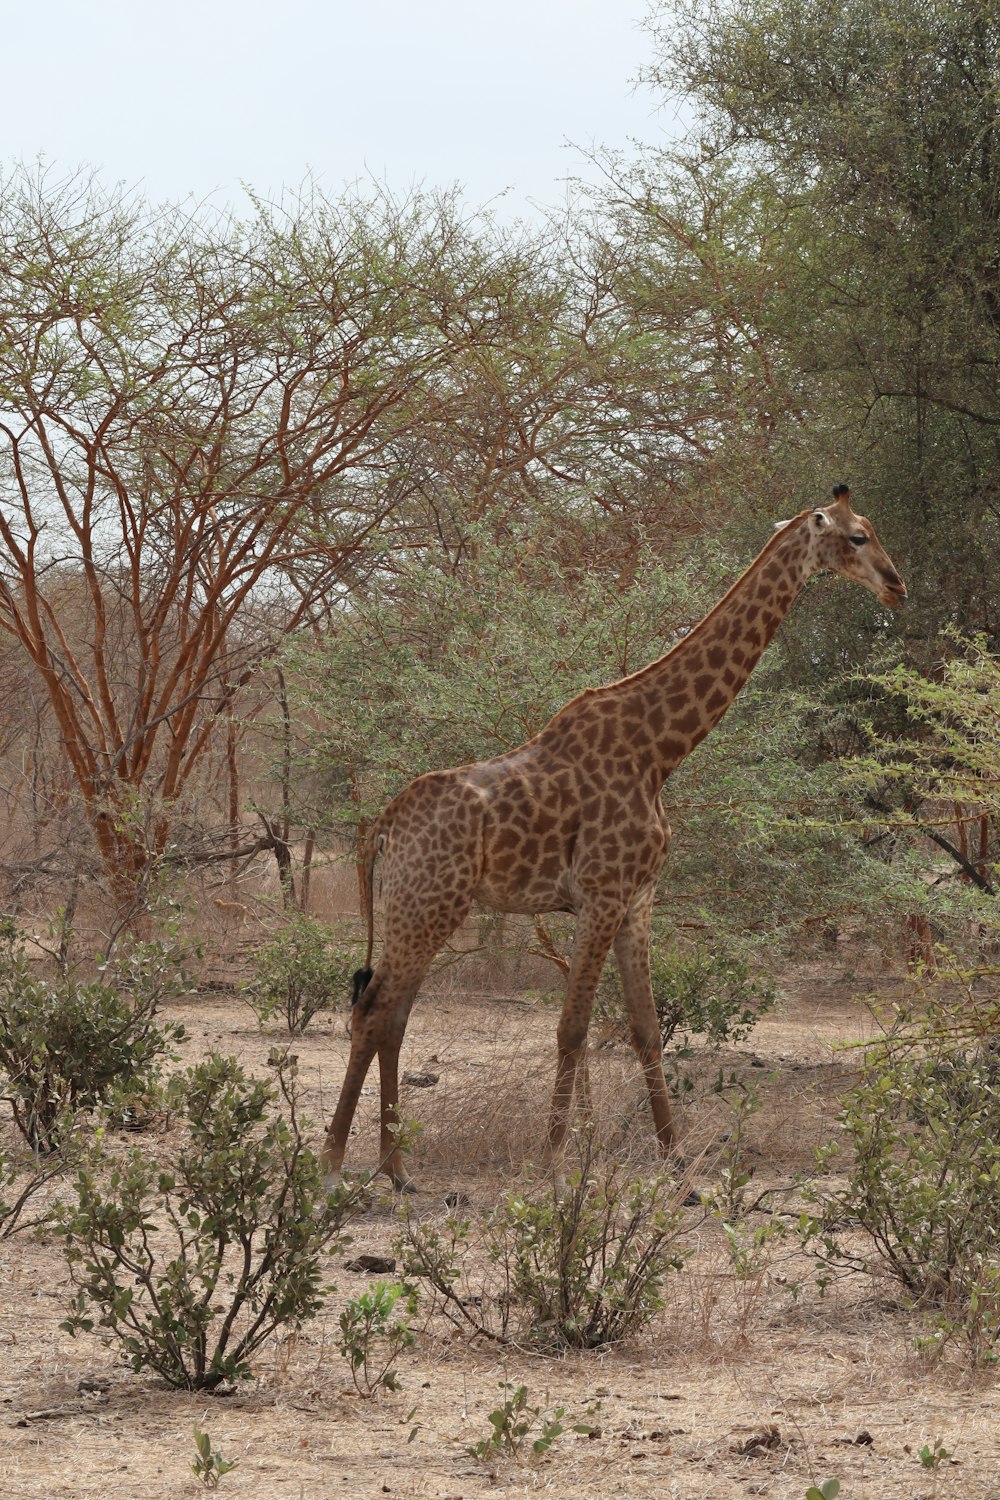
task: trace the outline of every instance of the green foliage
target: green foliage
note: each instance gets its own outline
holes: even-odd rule
[[[730,1250],[737,1276],[743,1274],[739,1248],[740,1242],[733,1232],[733,1228],[773,1196],[770,1189],[751,1195],[748,1191],[753,1180],[753,1169],[746,1162],[746,1135],[748,1122],[761,1108],[761,1099],[757,1088],[731,1080],[728,1084],[720,1077],[714,1091],[720,1097],[726,1096],[731,1108],[725,1143],[720,1153],[715,1183],[700,1192],[702,1204],[723,1222],[731,1241]],[[777,1222],[773,1221],[762,1241],[755,1231],[754,1244],[765,1242],[778,1228]]]
[[[664,650],[663,623],[685,610],[691,587],[680,571],[670,576],[647,548],[631,561],[635,585],[624,593],[602,575],[564,566],[542,536],[497,545],[477,535],[475,561],[464,571],[445,574],[430,564],[412,564],[360,601],[342,628],[296,660],[300,691],[323,727],[313,752],[326,787],[341,790],[344,815],[352,821],[379,810],[404,780],[429,770],[497,755],[533,736],[574,693],[636,669]]]
[[[400,1388],[399,1376],[393,1366],[400,1353],[414,1344],[414,1335],[409,1322],[417,1310],[417,1295],[415,1287],[378,1281],[359,1297],[349,1301],[340,1316],[341,1351],[350,1364],[353,1379],[360,1394],[370,1398],[380,1389],[394,1391]],[[399,1318],[397,1308],[401,1301],[405,1317]]]
[[[893,1277],[933,1320],[933,1335],[919,1341],[926,1352],[942,1348],[949,1341],[962,1342],[974,1363],[995,1363],[1000,1335],[1000,1253],[996,1228],[1000,1215],[1000,1066],[992,1046],[956,1046],[947,1011],[936,1006],[867,1051],[860,1081],[846,1097],[840,1121],[851,1151],[845,1188],[818,1196],[818,1213],[805,1216],[799,1226],[804,1239],[815,1248],[827,1276],[840,1267],[879,1269]],[[846,1224],[862,1230],[870,1248],[858,1248],[855,1234],[845,1233]]]
[[[279,1072],[278,1084],[288,1114],[277,1111],[275,1085],[249,1078],[236,1060],[213,1055],[170,1080],[166,1096],[182,1122],[185,1142],[167,1159],[133,1149],[113,1162],[98,1148],[77,1174],[75,1203],[60,1206],[57,1217],[76,1294],[64,1327],[72,1334],[96,1329],[121,1348],[134,1370],[151,1369],[176,1388],[206,1389],[251,1376],[253,1355],[276,1328],[299,1328],[322,1307],[327,1291],[321,1264],[359,1200],[359,1193],[325,1193],[319,1161],[305,1140],[290,1082]]]
[[[662,1178],[630,1183],[612,1170],[603,1182],[595,1182],[582,1170],[571,1175],[565,1191],[536,1197],[511,1192],[492,1214],[488,1230],[496,1258],[504,1264],[511,1291],[527,1317],[532,1341],[544,1347],[596,1348],[618,1342],[644,1327],[661,1308],[665,1277],[684,1263],[677,1246],[679,1219],[670,1187]]]
[[[950,921],[949,939],[968,948],[968,925],[974,921],[983,935],[1000,933],[996,899],[1000,878],[1000,663],[983,635],[966,638],[951,630],[943,640],[947,653],[930,676],[904,665],[874,679],[874,686],[901,707],[909,730],[904,734],[870,733],[870,753],[847,764],[847,775],[860,790],[883,835],[912,847],[925,866],[950,860],[944,867],[955,879],[936,878],[927,900],[940,922]]]
[[[550,1187],[532,1192],[512,1191],[481,1221],[450,1219],[444,1232],[408,1218],[400,1248],[407,1276],[429,1283],[447,1314],[456,1322],[500,1341],[511,1337],[540,1349],[595,1348],[616,1343],[645,1327],[662,1307],[664,1280],[684,1262],[677,1245],[680,1217],[671,1186],[661,1177],[635,1182],[617,1165],[598,1175],[588,1155],[560,1194]],[[474,1287],[469,1275],[479,1264],[483,1256],[491,1269],[484,1284]]]
[[[981,805],[992,818],[1000,817],[1000,663],[983,635],[965,637],[953,630],[946,633],[942,644],[948,652],[931,676],[903,664],[872,679],[872,685],[898,701],[908,723],[918,731],[914,736],[874,736],[875,758],[858,764],[858,769],[901,785],[903,801],[913,797]]]
[[[346,1002],[350,994],[352,974],[357,967],[357,956],[337,943],[332,928],[305,913],[295,913],[286,919],[280,931],[252,956],[253,976],[244,992],[262,1025],[281,1014],[290,1034],[300,1034],[318,1012]]]
[[[837,759],[860,744],[860,730],[849,728],[849,716],[831,693],[791,691],[780,651],[773,648],[725,718],[668,784],[668,815],[675,831],[668,874],[669,916],[688,943],[700,944],[746,964],[763,985],[778,951],[801,953],[805,945],[818,947],[825,928],[847,929],[861,919],[872,938],[894,934],[901,913],[912,909],[915,883],[908,868],[899,871],[884,858],[882,845],[867,849],[858,835],[870,829],[856,787],[845,782]]]
[[[457,1326],[501,1340],[505,1339],[511,1309],[509,1300],[501,1295],[492,1306],[484,1302],[478,1281],[474,1286],[469,1276],[480,1273],[478,1265],[473,1269],[475,1229],[471,1217],[450,1215],[441,1228],[432,1220],[418,1220],[403,1202],[404,1225],[395,1246],[407,1277],[425,1284],[434,1295],[436,1303]],[[498,1315],[495,1321],[493,1316],[494,1306]]]
[[[178,973],[169,944],[135,945],[105,965],[101,981],[80,982],[65,968],[49,979],[37,973],[11,920],[0,924],[0,1062],[16,1125],[32,1149],[46,1154],[59,1148],[75,1112],[106,1102],[115,1091],[125,1094],[145,1089],[156,1075],[161,1062],[185,1036],[183,1025],[159,1024],[155,1018],[162,999],[187,985],[184,975]]]
[[[789,378],[812,416],[810,448],[850,455],[855,482],[880,495],[907,550],[899,557],[890,531],[890,552],[921,581],[907,635],[929,665],[939,624],[949,620],[964,626],[995,618],[998,519],[992,495],[993,437],[1000,407],[996,241],[1000,12],[994,0],[971,5],[799,0],[672,0],[657,7],[654,31],[661,53],[652,75],[665,89],[691,91],[699,118],[690,156],[694,173],[702,156],[708,180],[728,179],[726,196],[754,193],[759,235],[774,274],[755,348],[767,349],[781,391]],[[796,436],[785,430],[786,452]]]
[[[239,1465],[239,1460],[225,1460],[218,1451],[212,1452],[210,1436],[195,1424],[194,1433],[196,1456],[191,1465],[192,1471],[206,1488],[216,1489],[221,1478]]]
[[[667,1047],[678,1033],[702,1036],[713,1048],[745,1039],[761,1016],[772,1008],[776,999],[776,989],[768,979],[754,976],[749,963],[744,959],[721,952],[712,953],[702,949],[686,952],[654,944],[651,948],[650,963],[653,992],[663,1045]]]
[[[566,1409],[562,1406],[550,1407],[531,1404],[526,1384],[502,1381],[499,1388],[505,1393],[501,1404],[489,1414],[490,1430],[488,1435],[466,1449],[471,1456],[482,1462],[492,1461],[497,1456],[512,1458],[520,1453],[533,1432],[538,1432],[531,1442],[531,1452],[539,1456],[545,1453],[566,1430]],[[590,1423],[568,1420],[572,1432],[588,1435],[595,1430]],[[595,1414],[596,1407],[587,1411],[587,1416]]]
[[[918,1458],[923,1468],[934,1471],[952,1456],[945,1447],[941,1439],[936,1438],[933,1444],[924,1444],[918,1452]]]

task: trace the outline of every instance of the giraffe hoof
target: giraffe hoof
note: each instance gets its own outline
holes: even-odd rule
[[[414,1181],[409,1178],[404,1179],[392,1179],[392,1185],[395,1192],[402,1194],[418,1194],[420,1190]]]

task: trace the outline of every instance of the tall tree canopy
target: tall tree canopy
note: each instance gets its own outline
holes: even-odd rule
[[[910,636],[919,622],[929,659],[943,622],[984,630],[998,640],[1000,396],[1000,7],[992,0],[722,0],[658,9],[652,22],[660,57],[650,76],[661,89],[684,90],[700,110],[695,156],[732,182],[756,187],[759,233],[780,242],[782,266],[768,289],[767,323],[771,341],[819,424],[837,435],[857,482],[866,481],[879,509],[896,512],[884,529],[893,552],[917,581]]]
[[[70,780],[108,872],[128,884],[163,843],[219,724],[230,719],[238,692],[283,634],[320,621],[374,568],[392,567],[392,557],[432,549],[453,565],[475,520],[529,504],[536,488],[564,470],[582,483],[596,432],[607,428],[599,354],[601,297],[568,281],[545,244],[468,223],[453,199],[313,196],[280,209],[259,205],[246,221],[194,218],[105,191],[93,180],[50,181],[44,173],[17,171],[0,188],[0,625],[26,654],[51,712]]]

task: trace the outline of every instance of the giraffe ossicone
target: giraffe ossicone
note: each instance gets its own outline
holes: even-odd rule
[[[351,1123],[371,1061],[378,1055],[381,1097],[380,1167],[400,1191],[412,1187],[396,1137],[399,1052],[413,1001],[435,955],[477,902],[496,911],[532,915],[558,910],[576,915],[576,933],[558,1028],[556,1073],[548,1124],[547,1157],[558,1175],[576,1074],[583,1061],[595,990],[605,960],[612,947],[619,967],[631,1038],[646,1080],[656,1135],[665,1157],[677,1148],[649,974],[649,938],[654,894],[671,838],[659,797],[669,775],[713,728],[741,689],[808,577],[829,570],[869,588],[886,607],[899,608],[907,590],[867,519],[853,512],[847,487],[838,485],[828,506],[806,509],[778,527],[756,559],[708,614],[665,655],[626,678],[573,698],[528,742],[490,760],[419,776],[386,807],[370,831],[363,873],[368,941],[366,962],[356,975],[350,1058],[322,1157],[328,1182],[339,1182]],[[384,951],[373,966],[374,865],[381,856]]]

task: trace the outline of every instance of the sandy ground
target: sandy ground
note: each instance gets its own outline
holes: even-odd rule
[[[734,1278],[719,1226],[691,1209],[687,1265],[668,1281],[665,1308],[642,1338],[608,1351],[549,1358],[468,1340],[437,1317],[427,1320],[399,1364],[403,1390],[366,1401],[356,1394],[337,1344],[339,1305],[368,1286],[368,1277],[342,1268],[349,1253],[389,1250],[398,1231],[391,1197],[384,1194],[352,1229],[355,1245],[332,1258],[338,1294],[299,1336],[264,1349],[253,1382],[229,1397],[181,1394],[129,1369],[95,1336],[72,1339],[58,1328],[71,1285],[57,1243],[22,1234],[0,1243],[0,1367],[2,1374],[0,1500],[10,1497],[174,1497],[202,1490],[191,1470],[194,1424],[209,1432],[213,1447],[240,1464],[219,1482],[222,1495],[317,1500],[327,1496],[470,1497],[488,1495],[712,1497],[755,1496],[802,1500],[809,1485],[837,1476],[845,1500],[1000,1500],[1000,1398],[994,1378],[972,1373],[956,1359],[928,1368],[913,1350],[920,1319],[894,1304],[887,1288],[857,1278],[822,1297],[784,1245],[749,1281]],[[416,1007],[403,1057],[408,1068],[432,1067],[440,1083],[408,1093],[404,1107],[427,1126],[415,1154],[419,1213],[445,1217],[444,1192],[464,1191],[474,1207],[487,1206],[540,1149],[554,1047],[555,1010],[540,997],[508,1003],[464,988],[459,967]],[[858,984],[819,971],[799,974],[793,996],[736,1052],[698,1058],[696,1095],[681,1108],[687,1149],[707,1182],[733,1124],[732,1111],[707,1089],[720,1067],[758,1089],[763,1104],[748,1122],[745,1156],[761,1186],[788,1186],[827,1135],[855,1059],[839,1045],[872,1033],[872,1018],[854,999]],[[565,1434],[544,1456],[478,1462],[466,1450],[484,1436],[504,1379],[526,1384],[533,1404],[590,1415],[593,1435]],[[595,1095],[605,1150],[628,1149],[640,1169],[654,1165],[632,1051],[612,1036],[592,1054]],[[184,1062],[212,1048],[236,1054],[261,1071],[277,1032],[260,1033],[251,1012],[233,996],[212,993],[174,1007],[190,1031]],[[319,1122],[331,1113],[348,1049],[342,1018],[317,1022],[295,1045],[311,1115]],[[350,1156],[357,1167],[374,1158],[373,1089],[368,1090]],[[940,1439],[949,1455],[935,1469],[924,1468],[918,1452]]]

